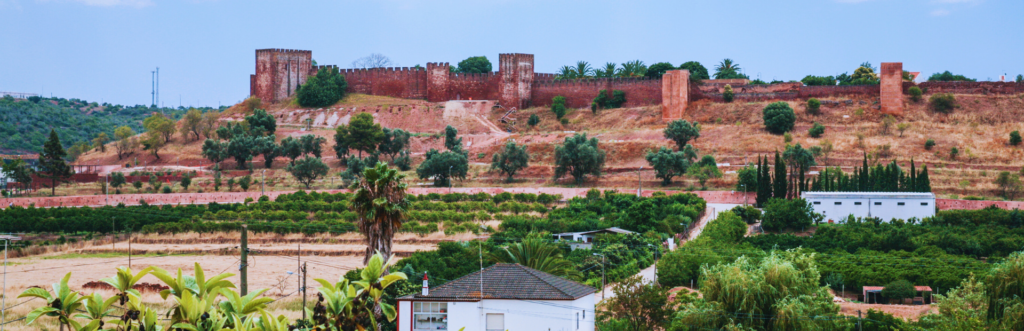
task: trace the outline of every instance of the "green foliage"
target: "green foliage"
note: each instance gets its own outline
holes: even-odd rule
[[[609,298],[607,302],[602,303],[603,309],[597,318],[605,323],[616,321],[623,321],[620,331],[634,331],[663,329],[671,320],[673,310],[668,300],[669,288],[650,283],[645,283],[641,276],[632,276],[615,285],[611,291],[615,294]],[[600,328],[604,331],[610,328]]]
[[[597,96],[593,99],[592,104],[597,104],[600,108],[607,109],[620,108],[626,101],[625,92],[620,90],[614,90],[610,99],[608,96],[606,90],[600,90]]]
[[[551,110],[556,116],[556,118],[561,119],[566,113],[565,98],[562,96],[555,96],[552,100]]]
[[[586,133],[581,134],[576,134],[572,137],[566,137],[564,143],[555,149],[555,165],[556,163],[554,178],[557,179],[561,178],[568,174],[574,177],[575,184],[579,185],[583,183],[588,175],[592,176],[599,177],[603,168],[605,160],[605,152],[599,148],[597,138],[587,139]]]
[[[713,76],[716,79],[749,79],[748,76],[741,73],[741,69],[738,64],[734,63],[731,59],[726,58],[719,63],[715,68],[715,72]]]
[[[762,211],[752,206],[737,206],[729,210],[738,216],[747,224],[753,224],[760,220],[762,216]]]
[[[813,115],[818,115],[820,114],[820,110],[821,102],[816,98],[809,98],[807,101],[807,112]]]
[[[251,176],[247,175],[242,177],[237,180],[237,183],[239,186],[243,191],[244,192],[248,190],[252,182],[252,180]]]
[[[726,84],[723,91],[722,95],[725,102],[732,102],[734,98],[734,92],[732,87],[728,84]]]
[[[932,95],[929,99],[929,106],[933,111],[946,114],[951,113],[954,109],[958,107],[955,96],[950,93],[939,93]]]
[[[378,152],[381,154],[390,156],[393,161],[401,152],[407,150],[411,136],[409,132],[401,129],[395,129],[383,128],[384,137],[378,146]]]
[[[902,303],[902,300],[915,297],[917,293],[912,283],[904,279],[900,279],[889,283],[885,285],[881,293],[884,298],[897,300],[897,303]]]
[[[756,167],[748,164],[742,168],[740,168],[737,172],[738,181],[737,182],[736,191],[745,192],[755,192],[758,188],[758,171]]]
[[[560,248],[556,245],[547,242],[541,239],[527,238],[518,243],[512,243],[503,249],[500,249],[488,254],[487,259],[496,263],[511,263],[518,264],[557,276],[573,279],[578,279],[582,276],[575,268],[572,262],[564,258]]]
[[[924,145],[924,148],[927,150],[931,150],[936,144],[934,140],[932,139],[927,139]]]
[[[819,76],[807,75],[800,81],[806,86],[835,86],[837,82],[836,78],[833,76]]]
[[[27,162],[21,159],[15,159],[10,161],[0,160],[0,169],[6,177],[15,181],[20,185],[22,189],[27,189],[33,181],[32,175],[34,171],[28,164]],[[123,178],[123,174],[121,174],[122,180]]]
[[[806,199],[790,199],[772,198],[765,204],[762,225],[765,231],[781,231],[786,229],[801,230],[805,229],[813,224],[820,222],[823,216],[814,212],[813,206]]]
[[[1022,140],[1020,133],[1016,129],[1009,134],[1009,144],[1013,146],[1016,146],[1021,144]]]
[[[923,93],[921,89],[917,86],[911,86],[908,90],[908,92],[910,96],[912,101],[916,103],[921,101]]]
[[[473,56],[459,62],[457,71],[460,73],[492,73],[492,65],[490,61],[484,56]]]
[[[696,61],[689,61],[680,65],[678,69],[683,70],[689,70],[690,74],[690,81],[697,81],[710,79],[710,77],[707,68],[700,63]]]
[[[674,70],[676,68],[668,62],[660,62],[652,65],[648,67],[644,76],[650,78],[661,78],[664,74],[666,72],[670,70]]]
[[[666,138],[675,142],[678,149],[681,150],[687,145],[690,140],[694,140],[700,137],[700,125],[695,120],[692,124],[684,119],[670,121],[663,133]]]
[[[463,149],[462,138],[458,138],[458,130],[448,124],[445,129],[445,139],[444,144],[446,149],[452,152],[467,154]]]
[[[669,185],[674,177],[683,175],[691,165],[683,152],[673,152],[668,148],[662,147],[656,152],[648,152],[645,158],[647,161],[656,172],[656,177],[662,179],[662,185]]]
[[[333,104],[345,97],[347,87],[347,83],[344,76],[339,73],[337,68],[333,67],[320,68],[316,75],[309,77],[306,82],[299,87],[296,93],[299,104],[304,107],[325,107]]]
[[[385,135],[380,124],[374,123],[374,119],[372,115],[368,113],[359,113],[353,117],[348,126],[346,144],[350,148],[359,151],[361,156],[362,152],[372,153],[384,139]]]
[[[825,126],[817,122],[814,122],[813,126],[809,129],[809,136],[814,137],[812,138],[817,138],[821,137],[824,133],[825,129]]]
[[[179,184],[183,189],[187,191],[188,187],[192,184],[192,180],[190,175],[183,175],[180,180]],[[123,174],[122,176],[122,185],[123,183]]]
[[[770,104],[763,109],[763,119],[767,130],[774,134],[782,134],[791,130],[795,123],[796,117],[792,108],[785,102],[775,102]]]
[[[308,156],[297,160],[291,164],[286,166],[285,170],[292,174],[296,179],[296,180],[305,185],[307,190],[313,182],[322,177],[327,175],[330,168],[318,158]]]
[[[508,141],[502,150],[494,154],[491,166],[491,170],[497,170],[507,176],[507,181],[511,183],[516,172],[527,167],[529,162],[529,155],[524,144],[521,146],[512,141]]]
[[[51,195],[55,195],[55,187],[61,183],[67,181],[74,173],[73,169],[65,161],[66,153],[62,146],[56,131],[51,129],[50,135],[39,156],[38,167],[36,172],[41,178],[50,180]]]
[[[928,79],[929,82],[941,82],[964,81],[973,82],[977,79],[971,79],[966,77],[962,75],[956,75],[947,70],[941,73],[935,73],[931,75]]]
[[[417,167],[416,172],[421,179],[434,179],[434,186],[442,187],[450,185],[450,179],[453,178],[464,180],[468,174],[468,159],[465,154],[451,151],[439,152],[434,149],[432,149],[426,153],[424,161]]]
[[[536,115],[538,114],[531,114],[528,120],[527,124],[532,127],[533,127],[540,123],[538,122],[540,121],[539,116]]]
[[[276,130],[276,119],[271,115],[262,109],[255,109],[252,115],[246,116],[245,119],[248,124],[250,129],[254,131],[255,134],[260,135],[273,135]],[[196,135],[198,138],[198,133]]]
[[[706,189],[706,183],[709,179],[722,177],[722,173],[713,162],[715,161],[711,157],[711,164],[707,164],[706,162],[695,164],[688,169],[686,174],[691,177],[698,180],[702,189]],[[710,155],[705,155],[704,158],[710,157]]]

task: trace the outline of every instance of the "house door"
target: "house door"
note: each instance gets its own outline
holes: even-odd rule
[[[504,320],[504,314],[486,314],[486,331],[505,331]]]

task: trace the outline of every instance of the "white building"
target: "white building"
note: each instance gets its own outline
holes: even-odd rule
[[[832,220],[837,221],[852,215],[856,217],[874,217],[886,222],[896,219],[924,218],[934,216],[935,212],[935,197],[934,193],[909,192],[804,192],[800,195],[811,204],[816,212],[824,215],[826,221]]]
[[[424,289],[422,293],[398,298],[397,331],[457,331],[463,328],[467,331],[577,331],[595,331],[595,289],[591,287],[520,265],[500,263],[434,288]]]
[[[614,227],[598,230],[579,232],[571,232],[555,234],[552,235],[555,240],[560,240],[571,241],[570,245],[572,250],[580,248],[584,248],[588,249],[592,248],[592,243],[595,237],[599,234],[632,234],[636,232]]]

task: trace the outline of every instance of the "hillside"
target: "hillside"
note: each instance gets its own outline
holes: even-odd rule
[[[179,118],[187,109],[163,108],[153,108],[141,105],[129,106],[102,104],[77,99],[45,98],[16,99],[8,97],[0,99],[0,136],[5,138],[0,140],[0,153],[38,153],[48,137],[51,128],[55,130],[66,148],[77,142],[89,142],[101,132],[105,132],[112,139],[114,131],[117,127],[127,125],[137,132],[142,131],[142,120],[154,112],[160,112],[174,118]]]

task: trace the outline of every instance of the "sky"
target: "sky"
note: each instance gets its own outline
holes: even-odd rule
[[[925,76],[946,70],[981,80],[997,80],[1005,72],[1011,78],[1024,72],[1024,28],[1020,25],[1024,4],[1021,0],[743,0],[684,1],[480,0],[279,1],[269,0],[0,0],[0,91],[38,93],[51,96],[130,105],[151,103],[151,71],[160,68],[160,102],[166,107],[231,105],[249,96],[249,75],[255,72],[255,49],[272,48],[311,50],[316,62],[348,68],[354,60],[374,52],[386,55],[400,66],[424,65],[428,62],[456,62],[471,56],[487,56],[497,71],[498,53],[534,53],[536,72],[552,73],[581,59],[601,68],[605,62],[619,63],[639,59],[646,63],[699,61],[711,70],[723,58],[731,58],[752,78],[798,80],[809,74],[826,76],[853,71],[860,63],[903,62],[905,71],[920,71]]]

